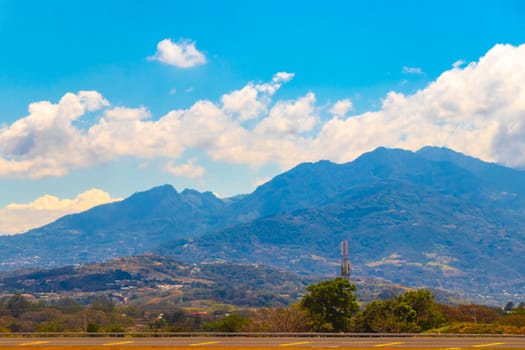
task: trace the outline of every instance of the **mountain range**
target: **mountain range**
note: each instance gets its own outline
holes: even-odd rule
[[[445,148],[426,147],[416,152],[382,148],[364,154],[352,162],[341,164],[324,161],[301,164],[260,186],[251,194],[224,199],[218,198],[209,192],[202,193],[192,190],[176,191],[170,184],[137,193],[122,201],[96,207],[82,213],[65,216],[50,224],[19,235],[0,237],[0,269],[5,270],[22,267],[56,267],[91,261],[98,261],[150,252],[171,257],[183,263],[218,262],[264,264],[305,275],[333,275],[337,273],[340,259],[339,245],[342,240],[349,240],[352,275],[380,278],[407,286],[440,288],[476,301],[501,302],[525,298],[525,274],[521,257],[525,252],[525,172],[482,161]]]

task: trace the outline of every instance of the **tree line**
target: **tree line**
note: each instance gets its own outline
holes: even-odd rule
[[[409,291],[386,300],[377,300],[365,305],[360,305],[355,294],[356,287],[342,277],[310,285],[298,303],[285,307],[270,307],[243,309],[227,312],[219,311],[208,313],[190,311],[177,307],[155,312],[134,305],[116,304],[106,296],[94,297],[86,306],[71,298],[63,298],[50,302],[33,302],[20,293],[0,301],[0,332],[77,332],[96,333],[205,331],[214,332],[344,332],[399,333],[437,332],[444,333],[482,333],[525,334],[525,304],[508,303],[503,309],[474,304],[451,306],[437,303],[430,291],[424,290]]]

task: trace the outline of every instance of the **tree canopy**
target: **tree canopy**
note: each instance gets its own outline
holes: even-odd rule
[[[324,281],[307,286],[307,294],[303,296],[300,302],[300,306],[308,313],[313,323],[313,329],[316,331],[333,331],[340,332],[349,330],[351,317],[358,312],[359,306],[357,302],[357,297],[353,294],[357,288],[347,280],[342,278],[336,278],[336,279]]]
[[[437,305],[434,301],[434,296],[427,290],[409,291],[392,299],[381,301],[375,301],[367,305],[364,311],[359,314],[355,321],[355,326],[356,330],[364,332],[392,333],[413,332],[418,332],[427,330],[438,327],[444,322],[444,318],[437,309]]]

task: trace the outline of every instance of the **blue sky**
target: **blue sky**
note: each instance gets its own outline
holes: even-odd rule
[[[250,192],[259,184],[298,163],[325,159],[343,163],[379,146],[417,149],[425,145],[447,146],[476,157],[525,169],[525,93],[521,77],[525,77],[525,3],[521,1],[360,1],[190,1],[0,1],[0,194],[0,233],[15,233],[59,216],[169,182],[179,190],[189,187],[226,196]]]

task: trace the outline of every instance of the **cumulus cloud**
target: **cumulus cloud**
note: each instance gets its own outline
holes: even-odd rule
[[[45,195],[34,200],[28,203],[12,203],[3,208],[0,208],[0,234],[12,234],[24,232],[32,228],[38,227],[51,222],[62,216],[87,210],[95,206],[120,200],[120,198],[112,198],[107,192],[94,188],[79,194],[74,199],[61,199],[52,195]]]
[[[221,100],[222,100],[224,111],[229,114],[238,115],[239,120],[243,121],[256,118],[266,111],[267,105],[265,102],[258,98],[260,92],[254,84],[249,84],[241,89],[228,94],[223,95]]]
[[[195,159],[190,159],[189,161],[183,164],[179,165],[175,165],[171,162],[165,166],[164,170],[174,175],[183,177],[191,179],[202,177],[204,175],[205,169],[202,167],[195,164]]]
[[[353,105],[350,99],[345,99],[343,100],[337,101],[330,110],[331,114],[337,117],[344,117],[353,107]]]
[[[195,43],[187,40],[183,40],[178,43],[171,42],[171,39],[164,39],[157,44],[157,50],[155,54],[147,59],[159,61],[179,68],[189,68],[200,65],[207,63],[205,55],[196,48]]]
[[[410,149],[414,150],[426,145],[446,146],[483,159],[507,164],[513,166],[525,166],[525,134],[522,127],[525,114],[525,86],[521,83],[525,77],[525,46],[497,45],[477,62],[472,62],[462,69],[457,67],[445,72],[436,80],[423,89],[411,95],[390,92],[383,101],[381,110],[362,114],[345,120],[332,120],[324,125],[316,141],[319,148],[324,148],[334,159],[341,160],[353,159],[360,153],[382,145]]]
[[[57,104],[47,101],[30,104],[28,116],[0,129],[0,177],[28,177],[61,176],[74,168],[91,166],[123,157],[135,157],[144,161],[157,158],[168,160],[172,174],[200,177],[203,169],[192,162],[173,166],[189,150],[196,150],[217,162],[244,164],[257,168],[267,164],[276,164],[286,169],[300,162],[327,159],[340,162],[353,160],[359,155],[379,146],[396,147],[415,150],[426,145],[446,146],[476,157],[517,167],[525,167],[525,46],[497,45],[476,62],[454,67],[444,72],[426,87],[412,94],[391,91],[383,98],[379,110],[351,115],[352,101],[343,98],[332,105],[318,104],[314,92],[286,100],[276,99],[276,93],[294,74],[283,72],[277,73],[267,82],[251,82],[237,90],[224,94],[218,102],[199,100],[187,109],[175,109],[156,119],[145,107],[112,106],[98,92],[67,93]],[[88,128],[78,128],[77,123],[88,111],[98,115]]]
[[[245,121],[251,119],[257,118],[267,112],[269,104],[271,103],[271,98],[278,89],[285,83],[289,81],[294,77],[294,73],[280,72],[275,74],[270,83],[260,83],[258,84],[250,83],[241,89],[222,96],[221,100],[223,105],[223,111],[227,114],[233,117],[238,117],[239,121]]]
[[[255,132],[267,135],[298,135],[312,130],[319,120],[315,110],[315,95],[310,92],[307,95],[296,100],[288,101],[278,101],[270,111],[267,117],[257,125]]]
[[[122,122],[136,121],[150,118],[151,116],[150,112],[144,107],[134,108],[117,107],[112,109],[108,110],[104,113],[104,118],[114,121],[124,121]]]
[[[81,130],[72,124],[87,112],[96,111],[109,105],[108,101],[103,98],[98,92],[90,91],[81,91],[77,94],[66,93],[57,104],[46,101],[37,102],[29,105],[29,115],[0,130],[0,175],[25,175],[29,177],[60,176],[66,174],[70,166],[78,166],[87,162],[87,158],[91,157],[85,146],[86,141]]]

